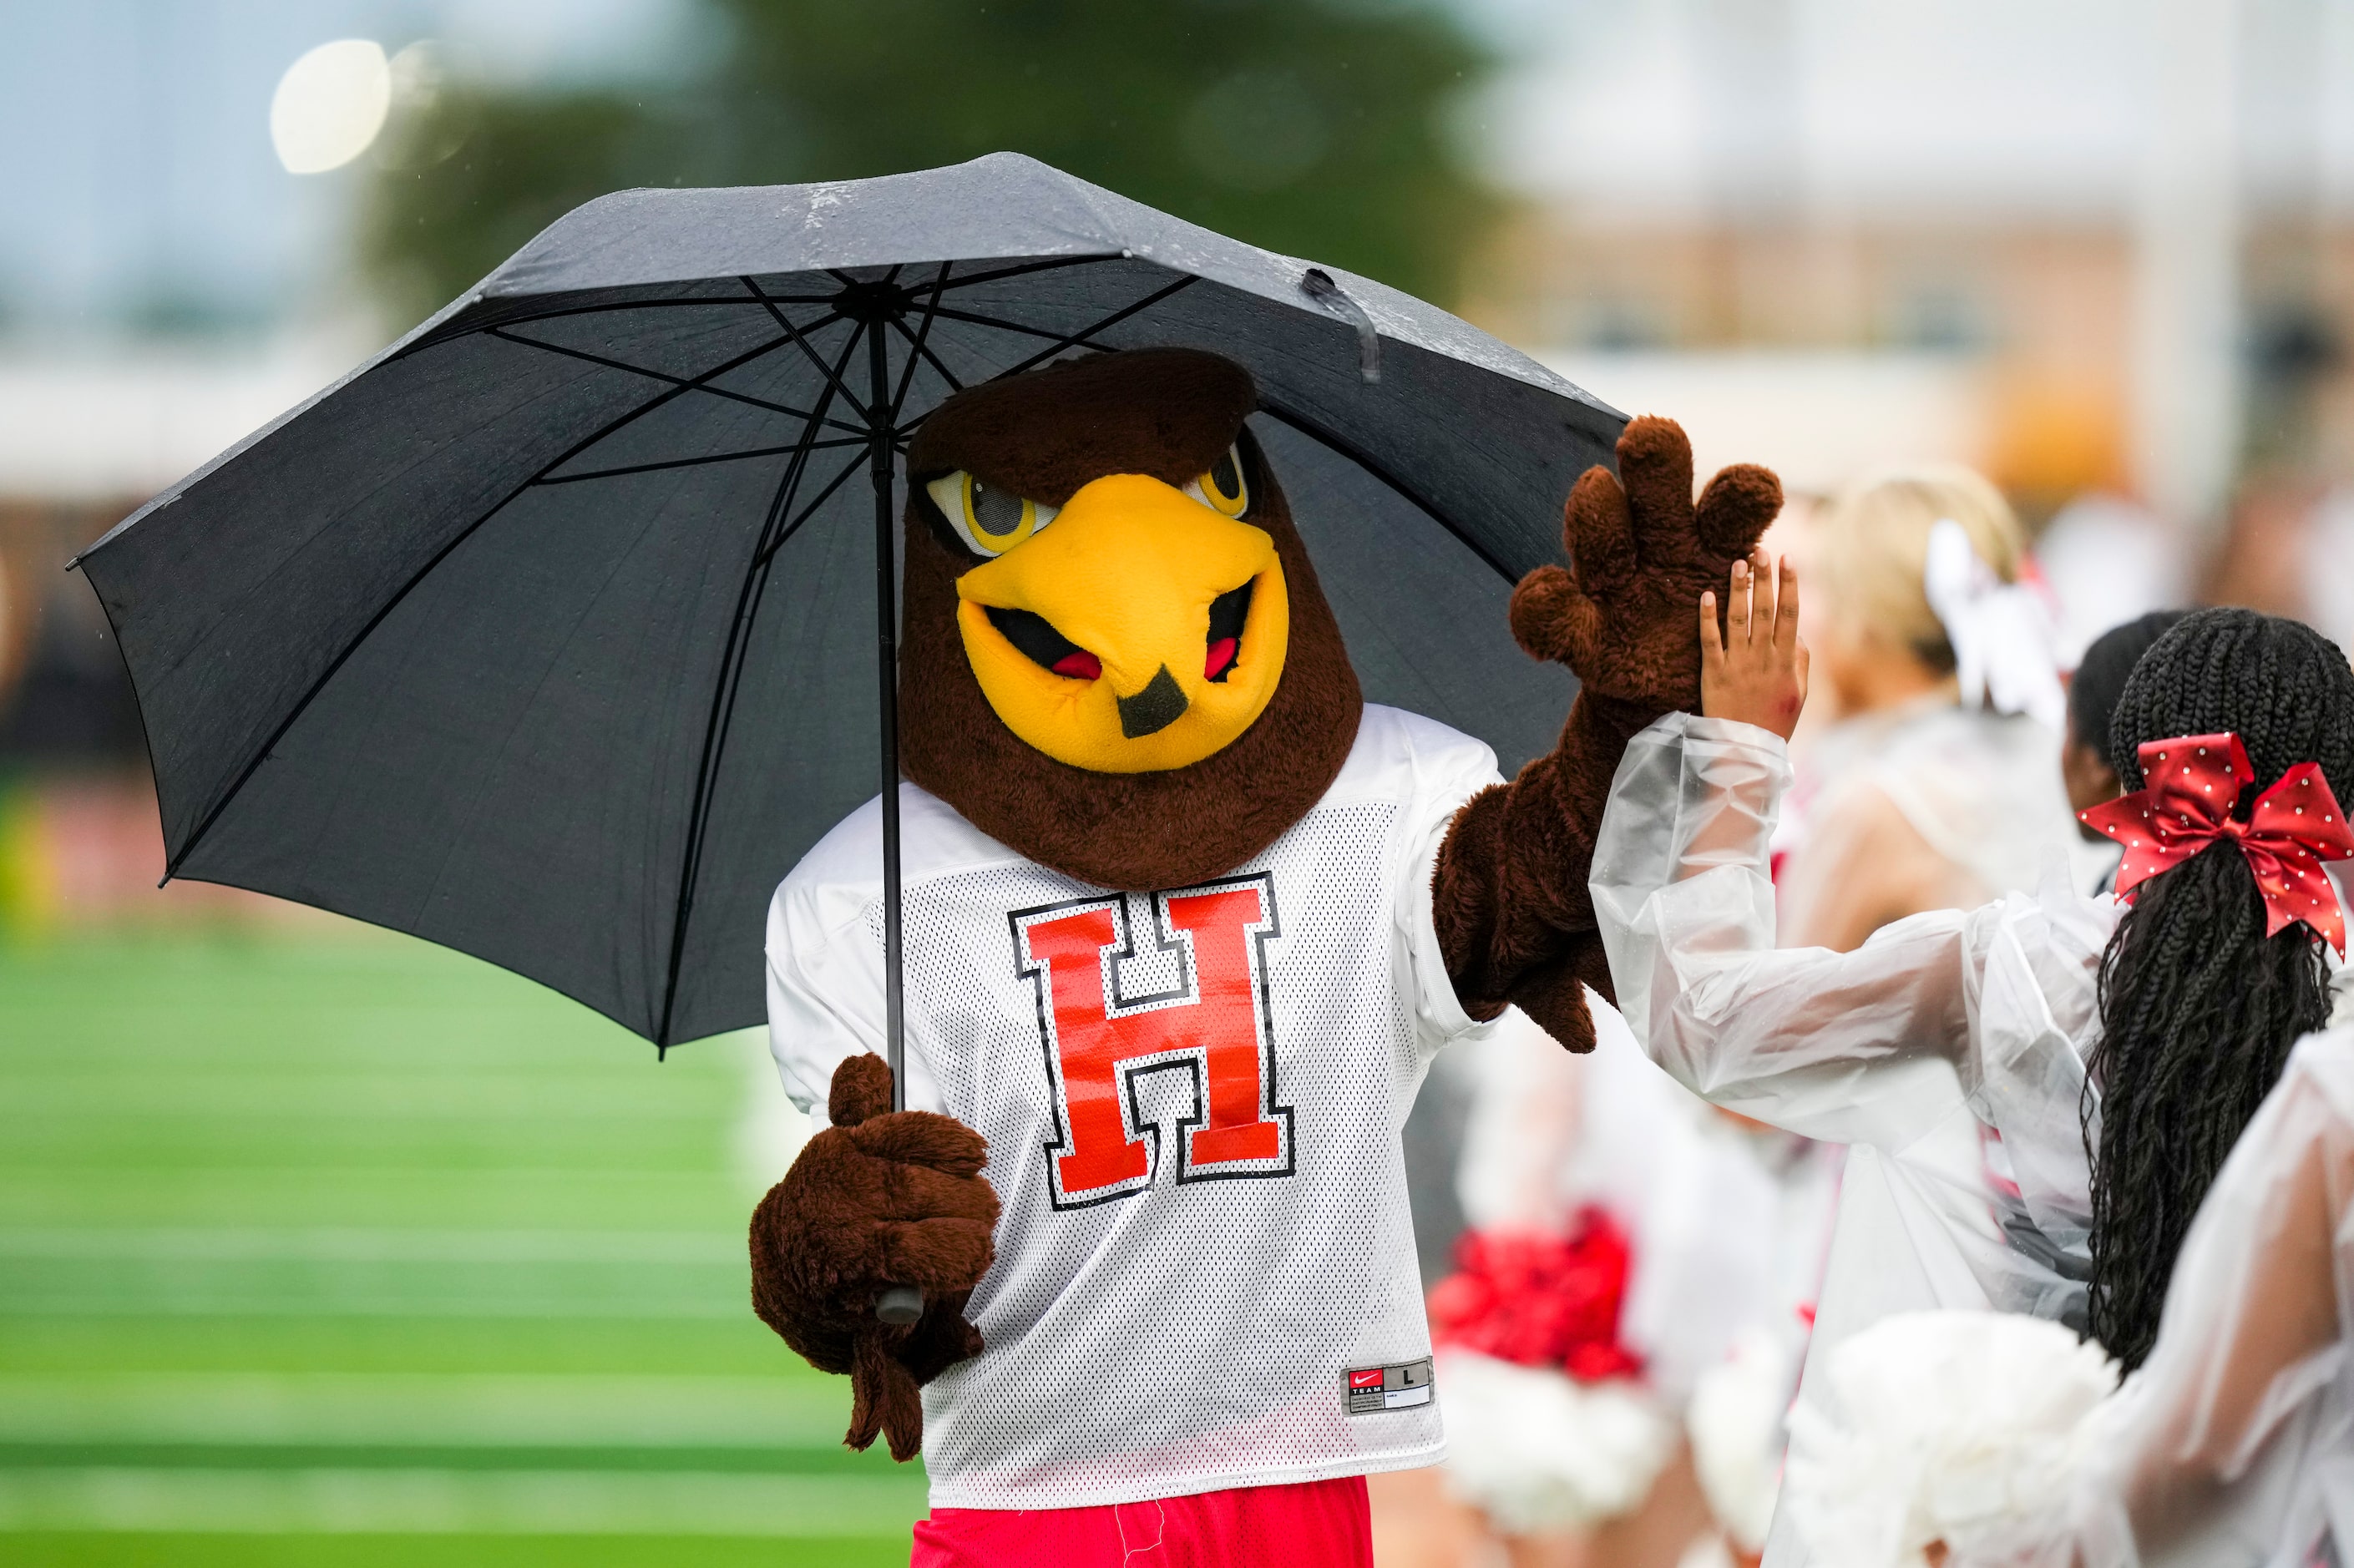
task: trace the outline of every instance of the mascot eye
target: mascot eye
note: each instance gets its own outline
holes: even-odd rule
[[[1238,517],[1248,509],[1249,499],[1237,448],[1230,447],[1206,472],[1199,476],[1184,489],[1186,493],[1229,517]]]
[[[963,543],[977,555],[989,558],[1002,555],[1044,528],[1058,514],[1059,507],[1032,501],[1002,488],[990,485],[968,472],[960,470],[928,482],[927,491]]]

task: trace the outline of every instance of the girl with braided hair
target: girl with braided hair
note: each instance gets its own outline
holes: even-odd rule
[[[2354,1442],[2354,1029],[2345,1019],[2301,1040],[2205,1193],[2179,1247],[2159,1330],[2147,1359],[2119,1387],[2116,1364],[2054,1323],[1988,1311],[1935,1311],[1893,1315],[1846,1341],[1826,1372],[1842,1394],[1833,1421],[1804,1424],[1791,1444],[1789,1493],[1796,1523],[1828,1563],[1874,1568],[1923,1556],[1953,1568],[2141,1568],[2145,1564],[2306,1568],[2344,1562]],[[2033,1378],[2004,1378],[1986,1399],[1987,1367],[2006,1363]]]
[[[2208,1185],[2281,1072],[2295,1041],[2328,1019],[2328,943],[2303,922],[2274,927],[2245,855],[2221,837],[2141,885],[2105,952],[2099,980],[2100,1033],[2086,1065],[2096,1090],[2082,1101],[2085,1141],[2093,1153],[2089,1310],[2092,1331],[2127,1369],[2141,1364],[2154,1341],[2174,1257]],[[2345,655],[2306,625],[2243,609],[2214,609],[2190,616],[2136,664],[2112,720],[2111,762],[2128,792],[2146,788],[2141,743],[2172,736],[2237,733],[2255,773],[2245,788],[2260,790],[2302,762],[2315,762],[2332,787],[2354,792],[2354,683]]]
[[[2057,865],[2038,897],[2015,893],[1970,911],[1935,910],[1887,924],[1852,952],[1777,948],[1766,846],[1788,777],[1786,739],[1804,699],[1806,654],[1795,633],[1796,576],[1785,563],[1777,585],[1763,556],[1734,568],[1722,632],[1712,594],[1702,600],[1703,715],[1668,715],[1628,747],[1595,851],[1592,889],[1623,1012],[1651,1057],[1706,1099],[1786,1129],[1850,1145],[1839,1219],[1792,1429],[1801,1431],[1859,1391],[1822,1375],[1842,1341],[1890,1314],[1944,1307],[2031,1314],[2092,1335],[2129,1369],[2148,1353],[2177,1252],[2200,1202],[2301,1035],[2324,1022],[2343,920],[2322,863],[2354,855],[2336,792],[2354,789],[2354,672],[2337,648],[2301,624],[2231,609],[2192,613],[2156,643],[2129,677],[2112,727],[2112,758],[2132,794],[2087,816],[2126,848],[2117,898],[2076,895]],[[1934,1155],[1960,1130],[1985,1130],[2002,1164],[1970,1181]],[[1813,1555],[1788,1517],[1777,1517],[1766,1555],[1771,1568]],[[2003,1373],[1988,1365],[1955,1394],[1982,1409]]]

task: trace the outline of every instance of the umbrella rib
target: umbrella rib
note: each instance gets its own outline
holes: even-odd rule
[[[1048,350],[1049,355],[1064,346],[1068,346],[1073,340],[1049,328],[1034,326],[1001,318],[942,306],[938,313],[942,318],[987,327],[1035,338],[1049,339],[1055,346]]]
[[[169,857],[163,881],[168,884],[258,769],[342,667],[421,582],[489,520],[557,469],[611,434],[698,387],[682,382],[614,418],[540,467],[444,543],[360,628],[311,684],[253,754],[218,800],[207,810],[176,853]],[[702,374],[705,378],[725,374],[782,344],[771,341]]]
[[[1433,501],[1361,447],[1306,416],[1270,401],[1262,401],[1260,410],[1346,458],[1433,519],[1508,583],[1518,583],[1520,577],[1458,525]]]
[[[1022,373],[1043,362],[1067,346],[1094,346],[1089,341],[1097,334],[1193,285],[1199,281],[1195,274],[1182,274],[1152,293],[1121,309],[1024,360],[992,379]]]
[[[928,359],[952,390],[960,390],[960,385],[931,354],[928,346],[928,334],[938,312],[941,285],[947,278],[952,262],[943,261],[940,266],[918,330],[910,335],[899,315],[894,313],[885,318],[910,344],[912,350],[892,399],[888,419],[895,433],[919,361]]]
[[[766,541],[758,550],[758,562],[764,566],[832,496],[858,469],[858,463],[849,464],[773,538]],[[838,382],[850,356],[860,342],[860,334],[854,332],[844,344],[842,353],[832,368],[833,379]],[[835,395],[831,387],[823,396],[828,398]]]
[[[791,453],[804,450],[822,450],[848,446],[865,447],[870,440],[864,437],[848,436],[823,441],[792,443],[688,458],[636,464],[548,477],[538,482],[541,488],[583,482],[707,465]]]
[[[893,316],[889,321],[902,337],[907,339],[915,355],[929,365],[953,392],[963,390],[963,384],[945,365],[935,352],[922,340],[910,333],[900,317]],[[928,308],[927,323],[935,313]],[[899,398],[904,399],[906,388],[903,384]],[[895,420],[897,401],[895,399]]]
[[[766,539],[797,495],[814,444],[805,440],[794,453],[769,503],[751,562],[741,583],[723,658],[721,679],[715,688],[697,771],[693,805],[679,876],[679,885],[661,1014],[654,1037],[659,1055],[668,1048],[716,776],[741,682],[750,628],[756,622],[777,546]],[[842,366],[873,324],[857,323],[843,350]],[[834,395],[831,387],[820,397],[822,410]],[[853,462],[844,472],[854,472],[858,464]],[[824,493],[830,496],[840,479]],[[823,503],[823,494],[811,507]]]
[[[836,268],[827,268],[827,274],[847,288],[859,286],[864,281],[854,278],[847,269]],[[905,270],[908,263],[902,262],[891,265],[881,279],[875,281],[879,287],[888,288],[894,285],[901,272]]]
[[[771,543],[764,546],[763,560],[778,552],[792,538],[805,522],[852,477],[859,471],[859,463],[852,462],[794,517]]]
[[[1101,253],[1076,257],[1056,258],[960,277],[952,282],[917,286],[919,290],[926,287],[939,291],[968,288],[981,284],[1034,273],[1127,260],[1121,253]]]
[[[773,303],[768,307],[772,318],[827,380],[830,389],[843,399],[865,423],[866,432],[871,434],[875,416],[875,411],[867,408],[846,386],[838,368],[829,366]],[[769,300],[750,275],[744,275],[738,280],[765,304]],[[830,314],[829,319],[842,319],[838,311]]]
[[[668,383],[679,388],[697,391],[807,421],[815,417],[811,412],[732,390],[703,384],[710,376],[736,368],[758,354],[734,361],[716,371],[692,378],[682,378],[666,373],[582,350],[514,334],[495,326],[485,329],[485,334],[504,341]],[[761,353],[770,352],[796,340],[787,336],[764,344]],[[834,428],[861,435],[860,427],[839,420],[827,420]],[[773,319],[790,334],[797,330],[778,313],[771,312]],[[830,314],[812,327],[826,325],[839,318]]]
[[[1087,341],[1095,335],[1178,292],[1198,281],[1193,274],[1185,274],[1142,299],[1134,302],[1076,333],[1063,334],[976,313],[941,307],[937,313],[949,319],[1050,340],[1045,348],[991,377],[993,381],[1023,373],[1072,346],[1095,346]]]
[[[639,299],[518,313],[490,322],[453,323],[395,351],[389,357],[394,361],[458,339],[492,333],[499,328],[580,315],[616,314],[641,309],[692,308],[700,306],[743,307],[760,302],[729,296]],[[779,304],[831,304],[833,295],[770,295]]]
[[[391,357],[396,360],[457,339],[486,334],[502,327],[587,314],[618,313],[642,309],[691,308],[699,306],[746,307],[774,303],[786,305],[831,304],[835,295],[763,294],[755,300],[720,296],[635,299],[522,313],[486,323],[454,323],[396,351]],[[917,285],[914,291],[961,289],[1029,274],[1126,260],[1116,252],[1076,257],[1056,258],[959,277],[952,281]]]

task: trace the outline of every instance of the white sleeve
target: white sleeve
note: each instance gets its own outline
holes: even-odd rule
[[[2071,1524],[2077,1560],[2093,1568],[2187,1558],[2230,1540],[2243,1561],[2301,1559],[2317,1533],[2354,1504],[2354,1474],[2345,1467],[2349,1346],[2354,1346],[2354,1033],[2340,1029],[2306,1038],[2225,1161],[2178,1255],[2154,1352],[2091,1425],[2088,1458]]]
[[[1470,1018],[1457,997],[1436,930],[1434,885],[1437,856],[1456,815],[1476,792],[1502,781],[1492,749],[1427,721],[1417,721],[1412,759],[1415,779],[1407,805],[1399,872],[1404,881],[1393,896],[1398,951],[1414,1001],[1414,1028],[1418,1058],[1424,1063],[1449,1042],[1481,1033],[1493,1026]]]
[[[815,1128],[826,1127],[830,1082],[836,1066],[853,1054],[883,1053],[885,1006],[880,952],[864,928],[864,899],[854,890],[787,880],[772,897],[765,938],[769,1044],[789,1098],[811,1115]]]
[[[1659,720],[1631,740],[1615,777],[1593,859],[1591,890],[1622,1013],[1649,1054],[1689,1088],[1723,1107],[1816,1139],[1900,1150],[1954,1109],[1971,1035],[1966,972],[1999,906],[1968,916],[1957,911],[1928,912],[1890,924],[1853,952],[1777,948],[1767,846],[1789,777],[1785,744],[1762,728],[1678,713]]]

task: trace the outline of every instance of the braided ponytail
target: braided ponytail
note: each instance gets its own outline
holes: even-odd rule
[[[2091,1331],[2130,1371],[2152,1347],[2175,1257],[2192,1217],[2232,1145],[2280,1075],[2296,1039],[2325,1023],[2329,1009],[2322,940],[2300,923],[2267,938],[2265,908],[2237,843],[2223,840],[2144,883],[2105,951],[2098,982],[2102,1035],[2091,1056],[2084,1120],[2092,1173]],[[2354,793],[2354,673],[2338,648],[2300,622],[2221,608],[2188,615],[2147,651],[2128,677],[2110,726],[2109,759],[2128,791],[2144,787],[2137,748],[2145,741],[2231,730],[2242,738],[2255,772],[2239,810],[2298,761],[2315,760],[2340,799]]]

